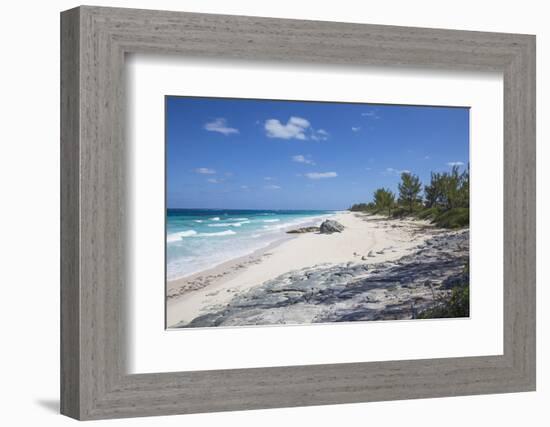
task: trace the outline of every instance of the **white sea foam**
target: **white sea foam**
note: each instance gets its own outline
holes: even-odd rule
[[[303,226],[308,225],[319,225],[324,219],[331,215],[318,215],[320,216],[306,218],[294,219],[294,220],[277,224],[264,225],[263,229],[271,231],[271,232],[278,231],[288,228]],[[265,220],[262,222],[271,222],[271,220]]]
[[[281,220],[279,219],[266,219],[268,220],[263,220],[264,223],[278,222]]]
[[[166,240],[168,242],[176,242],[181,240],[182,238],[197,235],[197,232],[193,230],[185,230],[187,231],[183,231],[175,233],[168,234]]]
[[[269,230],[279,230],[293,225],[293,223],[284,223],[286,224],[268,225],[264,225],[263,228]]]
[[[204,221],[202,220],[194,220],[194,222],[201,223]]]
[[[241,221],[243,222],[228,223],[224,223],[208,224],[208,227],[241,227],[243,223],[244,224],[250,223],[250,221]]]
[[[231,230],[226,230],[221,232],[207,233],[200,233],[196,236],[203,237],[209,237],[224,236],[233,235],[237,234],[237,233]]]
[[[214,217],[209,219],[212,221],[218,221],[221,219],[218,217]]]

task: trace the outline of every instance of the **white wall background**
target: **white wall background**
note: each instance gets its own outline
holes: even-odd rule
[[[64,426],[74,421],[58,415],[59,302],[59,11],[76,6],[78,1],[49,1],[5,2],[2,8],[2,57],[0,85],[0,263],[0,312],[2,329],[0,395],[1,406],[0,423],[11,426],[25,425]],[[334,2],[282,0],[268,2],[251,0],[123,1],[94,1],[97,5],[295,18],[537,34],[538,78],[538,267],[538,392],[527,393],[299,408],[108,421],[111,426],[164,426],[185,424],[189,426],[252,426],[309,425],[328,426],[352,424],[423,426],[519,425],[546,426],[550,421],[550,371],[546,362],[550,341],[547,325],[550,315],[546,303],[550,294],[544,286],[550,279],[543,262],[549,257],[548,227],[541,219],[549,216],[549,172],[542,169],[550,159],[548,146],[549,126],[542,120],[550,115],[547,77],[550,73],[550,30],[544,1],[525,0],[521,2],[464,0],[457,2],[445,2],[434,0],[361,2],[352,0]]]

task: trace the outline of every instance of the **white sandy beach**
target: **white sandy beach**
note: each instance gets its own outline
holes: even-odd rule
[[[415,220],[388,220],[383,217],[370,216],[349,212],[335,214],[332,219],[344,225],[345,229],[340,233],[327,234],[311,233],[288,235],[288,238],[252,255],[228,262],[209,270],[181,279],[167,282],[167,327],[185,324],[208,311],[208,307],[227,304],[238,293],[246,291],[287,272],[321,264],[362,263],[374,263],[396,260],[409,253],[417,246],[437,232],[427,222]],[[192,283],[201,283],[200,289],[193,290]]]

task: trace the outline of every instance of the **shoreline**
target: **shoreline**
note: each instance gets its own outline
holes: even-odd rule
[[[352,212],[341,212],[325,218],[339,221],[346,227],[343,232],[330,234],[310,233],[287,235],[264,248],[258,249],[251,254],[228,261],[212,268],[183,278],[167,282],[167,328],[185,325],[216,307],[227,305],[233,298],[285,273],[306,268],[320,268],[328,265],[345,264],[371,264],[396,260],[411,253],[413,249],[441,231],[424,221],[405,219],[395,220]]]
[[[166,294],[167,300],[173,299],[190,292],[198,290],[210,285],[210,283],[203,283],[210,281],[216,281],[222,278],[227,280],[238,274],[241,269],[254,264],[260,263],[263,257],[272,255],[268,252],[287,241],[299,237],[296,235],[286,235],[264,247],[255,250],[250,254],[237,257],[226,261],[204,270],[199,271],[177,279],[166,281]]]
[[[298,224],[290,224],[281,228],[282,234],[275,240],[262,247],[258,248],[247,254],[241,255],[227,260],[208,268],[194,272],[188,275],[169,280],[166,280],[166,295],[168,299],[175,297],[189,291],[197,290],[203,287],[200,283],[196,283],[196,286],[188,286],[190,282],[200,282],[200,279],[207,277],[211,279],[218,278],[221,273],[230,272],[226,271],[242,263],[250,264],[262,257],[262,254],[283,243],[299,236],[298,234],[289,234],[286,232],[298,228],[318,225],[326,219],[331,219],[339,213],[335,213],[314,217]]]

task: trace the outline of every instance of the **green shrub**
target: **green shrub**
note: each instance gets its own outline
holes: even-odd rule
[[[459,228],[464,227],[469,225],[469,208],[454,208],[443,212],[437,215],[433,221],[438,227],[447,228]]]
[[[426,310],[420,313],[416,318],[423,319],[450,318],[469,317],[469,284],[465,284],[454,288],[449,299],[432,308]]]
[[[394,209],[391,214],[392,218],[401,218],[409,214],[409,210],[405,208],[401,207],[398,207]]]
[[[425,220],[423,219],[430,220],[434,220],[440,213],[441,212],[439,208],[435,207],[430,207],[432,208],[427,208],[420,211],[415,215],[420,219]]]
[[[370,203],[357,203],[359,204],[355,204],[350,207],[349,210],[353,212],[367,212],[371,209],[373,208],[374,204]]]

